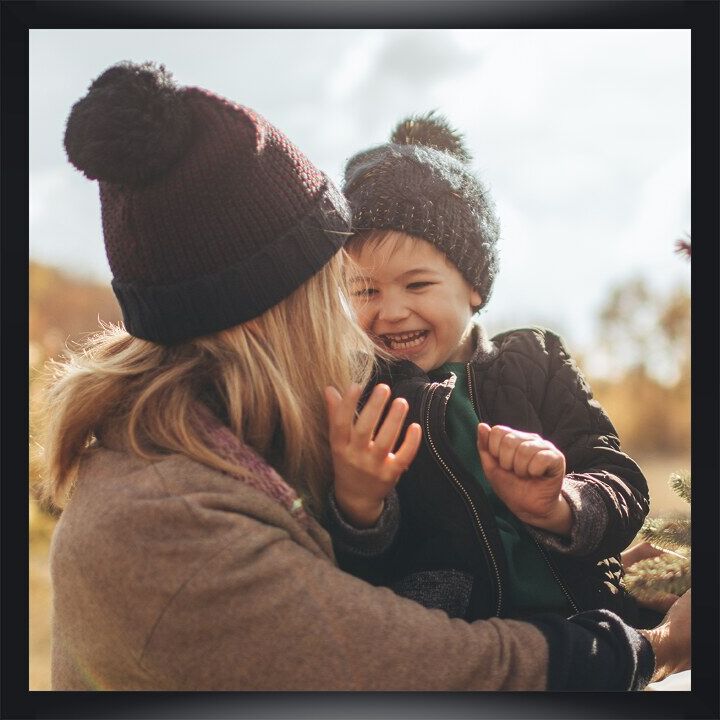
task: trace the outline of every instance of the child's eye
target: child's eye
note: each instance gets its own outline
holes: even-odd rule
[[[407,288],[411,290],[420,290],[426,288],[435,284],[435,283],[428,281],[419,281],[408,284]]]
[[[366,287],[355,290],[351,292],[351,296],[356,297],[369,297],[372,295],[377,294],[377,289],[370,287]]]

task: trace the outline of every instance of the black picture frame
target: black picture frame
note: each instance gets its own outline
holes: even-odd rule
[[[276,0],[271,2],[208,2],[2,2],[2,339],[2,563],[2,718],[201,718],[349,718],[382,717],[413,718],[718,718],[718,487],[720,483],[718,456],[718,327],[718,246],[720,242],[718,169],[719,3],[715,1],[638,0],[630,2],[584,0],[487,2],[399,0],[385,2]],[[692,406],[692,472],[696,481],[692,517],[696,531],[693,552],[693,664],[691,692],[637,693],[79,693],[28,691],[28,528],[24,511],[27,494],[27,361],[28,173],[28,31],[33,28],[265,28],[408,27],[420,28],[463,27],[497,28],[689,28],[692,41],[692,323],[693,383]]]

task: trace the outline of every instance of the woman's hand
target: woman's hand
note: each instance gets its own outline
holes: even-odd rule
[[[517,430],[501,425],[490,426],[485,423],[479,423],[477,445],[484,472],[495,493],[517,518],[530,525],[562,535],[569,534],[573,521],[571,509],[561,493],[565,472],[565,456],[553,444],[536,434]]]
[[[671,674],[691,669],[691,593],[689,589],[673,604],[660,625],[650,630],[639,630],[650,642],[655,653],[656,667],[651,682],[656,682],[663,679]]]
[[[368,528],[376,523],[382,512],[385,499],[415,457],[421,440],[421,427],[416,423],[410,424],[398,452],[392,453],[409,408],[406,399],[395,398],[382,425],[376,429],[391,393],[390,388],[383,384],[377,385],[355,421],[355,413],[362,389],[353,383],[343,397],[334,387],[327,387],[325,391],[329,422],[329,437],[335,474],[334,489],[337,504],[350,523],[359,528]]]

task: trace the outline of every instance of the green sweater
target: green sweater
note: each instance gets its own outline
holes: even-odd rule
[[[516,614],[522,615],[537,612],[551,611],[570,614],[569,604],[536,543],[526,530],[525,526],[494,493],[484,474],[477,450],[477,426],[479,421],[470,398],[464,362],[447,362],[431,373],[431,377],[452,372],[456,377],[455,387],[449,399],[446,418],[446,429],[454,449],[463,466],[478,482],[486,495],[496,521],[507,560],[510,600]]]

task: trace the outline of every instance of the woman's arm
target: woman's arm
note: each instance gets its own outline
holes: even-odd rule
[[[607,610],[583,614],[570,621],[548,616],[532,622],[492,619],[470,624],[422,607],[383,588],[376,588],[347,574],[290,539],[286,531],[237,514],[235,538],[183,583],[161,614],[146,645],[141,663],[166,678],[166,686],[173,689],[332,690],[446,690],[641,689],[651,677],[654,664],[650,644]]]

